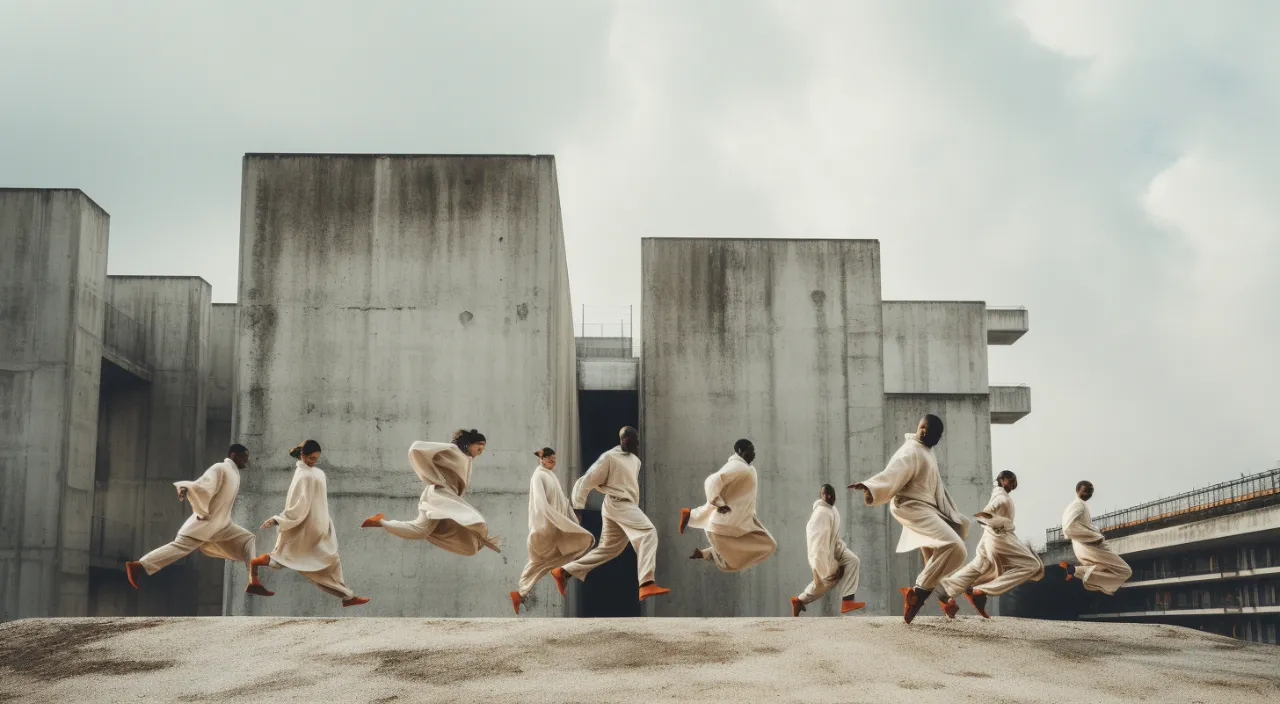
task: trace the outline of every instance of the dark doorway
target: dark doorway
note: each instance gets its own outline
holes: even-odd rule
[[[638,591],[636,557],[634,550],[629,545],[619,557],[592,571],[585,582],[577,582],[577,613],[582,617],[639,617],[641,613]],[[634,391],[579,391],[580,447],[583,472],[603,453],[616,446],[618,430],[627,425],[638,427],[638,394]],[[598,540],[602,526],[598,494],[594,494],[583,514],[582,523]]]

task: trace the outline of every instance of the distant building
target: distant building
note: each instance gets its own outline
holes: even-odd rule
[[[1280,466],[1268,471],[1221,484],[1094,517],[1094,525],[1105,534],[1109,545],[1131,565],[1135,574],[1113,597],[1082,590],[1078,583],[1064,581],[1062,571],[1053,565],[1041,583],[1025,585],[1005,598],[1004,614],[1046,618],[1075,618],[1094,621],[1128,621],[1179,625],[1249,641],[1276,644],[1280,622]],[[1048,530],[1043,558],[1047,566],[1074,559],[1070,541],[1064,539],[1060,527]]]

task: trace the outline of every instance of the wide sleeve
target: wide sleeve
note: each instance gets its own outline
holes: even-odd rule
[[[1105,537],[1093,527],[1087,515],[1086,507],[1081,503],[1073,503],[1064,518],[1063,531],[1064,536],[1071,540],[1086,543],[1093,543],[1101,540]]]
[[[611,459],[606,453],[600,457],[575,483],[573,488],[572,505],[574,509],[580,510],[585,508],[586,501],[591,491],[603,484],[608,479]]]
[[[704,489],[707,503],[720,508],[728,503],[721,497],[726,483],[726,470],[723,469],[711,475],[704,481]]]
[[[821,511],[815,511],[809,521],[806,529],[808,556],[810,565],[816,576],[822,577],[827,584],[831,581],[839,570],[839,564],[835,554],[834,546],[835,542],[835,527],[833,521]]]
[[[867,505],[881,505],[887,503],[915,477],[918,463],[918,459],[914,453],[897,453],[892,458],[884,470],[876,475],[862,482],[872,496]]]
[[[314,479],[304,476],[296,479],[291,485],[286,498],[286,506],[284,511],[274,517],[280,530],[287,530],[297,526],[304,522],[311,510],[311,505],[315,495]]]
[[[213,497],[216,496],[222,485],[222,475],[223,471],[221,465],[215,464],[206,470],[202,476],[194,481],[182,481],[174,482],[175,487],[186,490],[186,497],[192,508],[194,514],[202,518],[206,518],[212,513],[210,509]]]

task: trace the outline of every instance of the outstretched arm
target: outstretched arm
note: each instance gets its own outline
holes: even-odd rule
[[[173,483],[177,488],[180,500],[184,498],[190,502],[194,514],[201,520],[206,519],[210,513],[211,501],[220,489],[222,482],[222,468],[216,464],[207,469],[205,473],[195,481],[179,481]]]
[[[915,475],[916,469],[916,461],[913,454],[894,455],[884,470],[871,478],[849,486],[849,488],[863,490],[865,505],[880,505],[886,503],[901,491]]]
[[[572,505],[576,512],[584,509],[590,492],[603,484],[608,477],[610,460],[607,455],[602,455],[575,483],[573,488]]]

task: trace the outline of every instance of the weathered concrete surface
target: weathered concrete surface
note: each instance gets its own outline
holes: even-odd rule
[[[821,483],[838,485],[845,538],[863,560],[860,592],[874,612],[887,613],[891,603],[886,567],[887,526],[885,509],[856,509],[844,486],[884,467],[883,386],[879,249],[876,241],[829,240],[644,239],[642,245],[642,349],[641,416],[643,439],[642,503],[660,533],[657,580],[674,591],[650,607],[658,615],[699,616],[739,615],[774,616],[789,613],[787,597],[800,592],[812,577],[806,558],[805,526]],[[754,440],[758,453],[759,490],[758,515],[780,544],[776,555],[743,573],[722,574],[709,564],[690,562],[687,555],[705,539],[700,531],[677,535],[678,508],[704,503],[704,477],[720,468],[740,436]],[[813,609],[826,612],[836,607],[823,601]]]
[[[362,615],[502,616],[510,611],[508,596],[526,559],[527,489],[539,446],[552,445],[560,454],[560,474],[567,488],[578,470],[574,342],[555,165],[551,157],[248,155],[244,162],[235,439],[249,446],[255,465],[245,473],[235,520],[252,529],[281,509],[292,471],[288,450],[306,437],[319,440],[347,581],[355,590],[376,596]],[[421,485],[407,463],[407,449],[414,440],[445,441],[463,425],[488,434],[488,450],[475,464],[469,498],[505,540],[504,552],[460,557],[423,542],[407,542],[379,530],[359,530],[361,519],[381,511],[393,518],[415,518]],[[227,581],[227,611],[234,614],[309,614],[330,612],[336,601],[291,572],[273,572],[267,578],[278,594],[269,600],[244,600],[241,570]],[[561,615],[562,601],[549,579],[535,591],[534,615]],[[259,531],[261,547],[269,550],[275,531]]]
[[[886,301],[883,308],[884,340],[884,373],[886,393],[945,394],[978,393],[988,393],[988,347],[986,323],[987,309],[982,302]]]
[[[1013,424],[1031,412],[1031,392],[1029,387],[1024,385],[998,385],[990,387],[990,423],[995,424]]]
[[[236,316],[237,306],[233,304],[212,304],[210,318],[208,343],[209,368],[210,372],[207,389],[205,449],[202,456],[203,463],[207,465],[222,461],[226,456],[229,445],[234,441],[231,436],[231,428],[234,397],[234,379],[236,364]]]
[[[107,278],[109,299],[113,306],[141,324],[147,335],[148,355],[154,367],[146,401],[145,453],[132,457],[117,457],[101,480],[100,516],[106,520],[133,526],[134,558],[172,539],[189,512],[188,504],[176,501],[172,482],[197,477],[209,466],[205,461],[207,389],[210,375],[209,336],[211,309],[211,286],[200,277],[111,276]],[[195,554],[151,577],[151,589],[136,601],[138,615],[197,615],[200,585],[219,582],[222,562]],[[112,578],[104,577],[99,601],[104,610],[110,602],[106,595],[116,592],[115,604],[126,604],[130,591],[122,572]],[[204,613],[220,613],[218,598],[206,591]]]
[[[1025,308],[993,307],[986,310],[986,318],[987,338],[990,345],[1012,345],[1029,331],[1029,313]]]
[[[106,272],[109,215],[79,190],[0,189],[0,352],[0,620],[34,616],[87,615],[90,538],[100,370],[102,357],[103,285]]]
[[[1280,695],[1280,648],[1243,643],[1172,626],[1059,622],[1010,619],[984,621],[974,616],[944,623],[939,617],[921,617],[910,627],[895,618],[488,620],[216,618],[199,619],[27,620],[0,625],[0,699],[28,704],[76,701],[115,702],[313,702],[388,703],[480,701],[497,703],[602,701],[644,704],[699,702],[983,702],[1127,704],[1140,700],[1168,704],[1265,702]]]

